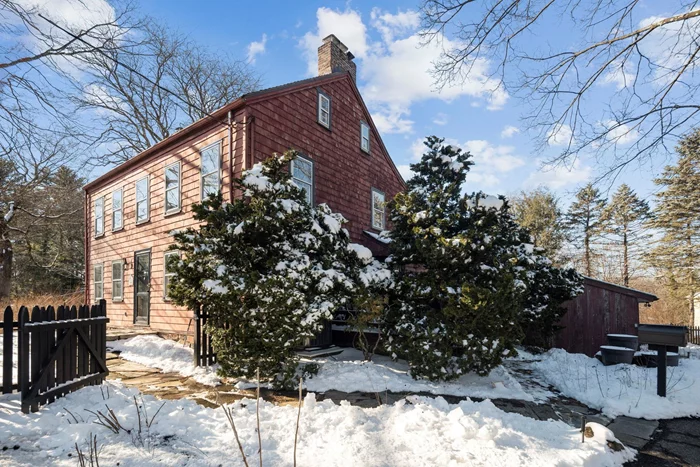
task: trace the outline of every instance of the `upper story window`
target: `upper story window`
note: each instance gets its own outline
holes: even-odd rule
[[[120,188],[112,193],[112,230],[114,231],[119,230],[123,228],[123,189]]]
[[[174,213],[180,211],[181,200],[180,181],[180,162],[177,162],[165,167],[165,214]]]
[[[96,199],[94,203],[95,237],[98,237],[104,234],[104,204],[105,200],[104,197],[99,197],[101,198]]]
[[[200,170],[201,178],[201,199],[205,200],[209,195],[218,193],[220,189],[220,169],[221,165],[220,144],[218,142],[201,150],[200,154],[201,158]]]
[[[173,279],[175,276],[174,267],[175,263],[180,259],[180,251],[167,251],[164,256],[164,299],[169,300],[169,289]]]
[[[317,118],[319,123],[325,127],[330,129],[331,125],[331,101],[330,97],[319,90],[318,93],[318,101]]]
[[[370,128],[368,124],[364,122],[361,122],[361,149],[366,152],[370,154]]]
[[[96,302],[102,299],[104,294],[103,281],[104,281],[103,274],[103,264],[96,264],[93,269],[94,275],[93,273],[94,291],[94,298]]]
[[[136,223],[138,224],[149,220],[150,210],[149,177],[144,177],[136,182],[135,186],[136,196]]]
[[[290,172],[294,183],[305,192],[307,202],[313,205],[313,179],[314,175],[313,170],[313,162],[307,158],[298,157],[291,161]]]
[[[112,301],[123,301],[123,266],[124,264],[122,260],[112,261]]]
[[[379,230],[385,230],[385,194],[382,192],[372,187],[372,228]]]

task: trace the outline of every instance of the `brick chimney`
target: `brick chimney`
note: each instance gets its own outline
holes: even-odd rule
[[[335,35],[331,34],[323,39],[323,43],[318,49],[318,74],[320,76],[336,72],[349,72],[354,81],[356,81],[356,64],[353,62],[354,56],[340,40]]]

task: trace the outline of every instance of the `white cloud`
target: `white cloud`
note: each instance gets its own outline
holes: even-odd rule
[[[571,167],[560,165],[555,166],[545,165],[538,161],[540,165],[538,170],[532,172],[524,184],[525,187],[533,188],[539,186],[544,186],[556,190],[562,188],[575,186],[584,183],[590,179],[592,172],[592,167],[583,165],[578,158]]]
[[[459,44],[444,37],[422,46],[418,31],[420,18],[416,12],[408,11],[391,14],[376,8],[372,10],[370,26],[380,33],[381,40],[372,42],[359,13],[351,9],[339,11],[323,7],[318,9],[316,31],[307,32],[299,42],[307,62],[309,75],[317,74],[317,49],[326,35],[334,33],[356,57],[360,78],[365,82],[362,92],[370,107],[379,130],[385,133],[410,133],[414,123],[410,119],[411,107],[414,103],[430,99],[438,99],[449,102],[465,95],[484,103],[489,110],[501,109],[509,97],[498,81],[489,76],[490,62],[485,59],[477,59],[472,65],[469,77],[464,83],[446,87],[440,90],[435,89],[433,77],[430,72],[444,50],[453,48]]]
[[[261,41],[254,41],[249,44],[247,50],[247,59],[248,63],[254,64],[256,60],[257,55],[265,53],[266,49],[267,35],[263,33]]]
[[[552,129],[548,134],[547,143],[551,146],[568,146],[569,144],[573,144],[572,131],[571,127],[566,124],[559,124]]]
[[[448,115],[444,113],[438,113],[433,120],[434,124],[442,126],[447,124],[448,122]]]
[[[515,148],[513,146],[497,145],[493,145],[485,140],[470,140],[465,143],[463,147],[472,154],[475,164],[474,168],[487,167],[489,171],[504,173],[525,165],[525,159],[514,155]]]
[[[626,145],[636,141],[639,139],[640,135],[637,129],[625,124],[621,124],[612,120],[602,123],[603,126],[608,129],[607,140],[618,145]]]
[[[408,181],[414,174],[415,173],[411,171],[409,164],[402,164],[397,166],[397,168],[399,172],[405,181]]]
[[[503,129],[500,134],[501,139],[507,139],[512,137],[516,134],[520,133],[520,129],[516,127],[511,125],[506,125]]]

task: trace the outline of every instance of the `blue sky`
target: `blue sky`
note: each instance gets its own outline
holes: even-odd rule
[[[419,47],[417,1],[287,2],[202,2],[151,0],[142,3],[140,9],[213,49],[247,61],[262,75],[264,87],[271,86],[312,76],[316,69],[316,49],[325,35],[335,33],[355,55],[358,68],[358,84],[392,157],[403,173],[408,173],[408,166],[421,152],[421,139],[433,133],[472,151],[476,165],[468,179],[467,191],[482,190],[489,193],[510,195],[542,184],[556,191],[566,203],[576,189],[602,171],[604,165],[584,155],[571,166],[545,170],[541,168],[542,162],[558,153],[556,138],[549,147],[538,150],[521,117],[528,109],[523,102],[501,91],[493,92],[498,83],[488,76],[492,66],[487,59],[478,64],[466,86],[436,92],[429,71],[440,50],[437,46]],[[646,198],[656,189],[651,180],[662,169],[662,164],[629,167],[611,187],[625,181]],[[567,32],[553,24],[548,37],[532,39],[542,41],[567,41]],[[600,93],[602,102],[606,92],[616,91],[612,85]]]

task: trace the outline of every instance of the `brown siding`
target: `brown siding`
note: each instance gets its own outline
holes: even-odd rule
[[[164,254],[173,241],[169,231],[186,228],[194,224],[191,214],[191,204],[200,201],[199,149],[221,140],[222,147],[222,191],[226,200],[229,192],[228,161],[228,129],[222,125],[217,125],[174,148],[146,160],[126,173],[87,194],[88,216],[87,234],[89,261],[87,292],[90,301],[94,300],[93,267],[96,263],[104,263],[104,296],[108,304],[107,309],[112,325],[123,326],[133,324],[133,296],[134,252],[151,248],[151,297],[150,324],[152,328],[164,331],[185,332],[190,324],[191,312],[166,302],[163,298]],[[164,168],[175,161],[181,162],[181,212],[164,216]],[[150,221],[135,225],[135,182],[147,174],[150,178]],[[123,302],[113,302],[111,286],[111,261],[125,259]],[[123,186],[124,229],[112,232],[111,206],[111,193]],[[94,200],[105,195],[105,235],[94,239]]]
[[[151,328],[165,332],[185,333],[191,324],[192,312],[163,301],[164,253],[173,241],[170,231],[193,226],[190,205],[200,201],[199,150],[217,141],[222,140],[222,187],[224,199],[230,199],[228,127],[213,121],[206,128],[197,127],[197,132],[172,148],[159,150],[123,171],[118,171],[87,187],[87,226],[88,278],[86,282],[88,298],[94,301],[93,264],[104,263],[104,296],[108,303],[108,313],[112,325],[127,326],[133,323],[134,291],[133,278],[134,252],[151,248]],[[243,166],[263,160],[276,152],[280,153],[290,148],[298,149],[314,161],[315,202],[328,204],[334,211],[340,212],[350,221],[347,226],[353,240],[364,243],[376,253],[381,251],[381,246],[361,232],[371,229],[371,187],[384,191],[388,200],[404,186],[373,128],[371,132],[371,155],[360,150],[360,120],[370,121],[348,77],[332,77],[320,85],[322,90],[332,98],[331,131],[316,122],[317,91],[315,87],[296,88],[288,93],[275,93],[265,98],[257,98],[236,113],[233,134],[233,177],[240,177]],[[177,214],[164,216],[164,167],[179,160],[181,164],[182,210]],[[135,226],[135,182],[146,174],[150,174],[150,221]],[[124,230],[111,232],[111,193],[119,187],[124,187]],[[111,291],[111,261],[125,259],[123,302],[113,302]],[[94,239],[94,200],[105,195],[105,236]]]
[[[291,148],[298,150],[314,161],[315,182],[314,199],[316,203],[326,203],[334,211],[342,213],[349,221],[347,225],[353,241],[363,243],[372,249],[378,248],[377,242],[363,234],[363,230],[374,230],[371,226],[371,187],[384,191],[387,201],[403,188],[403,183],[373,128],[370,132],[370,155],[360,149],[360,121],[370,121],[362,105],[356,98],[349,81],[344,79],[323,84],[317,87],[331,98],[331,130],[317,123],[317,88],[309,88],[249,105],[249,109],[255,118],[254,129],[254,159],[258,163],[276,152],[281,153]]]
[[[622,291],[600,287],[587,282],[584,286],[584,293],[575,299],[563,305],[568,309],[566,313],[559,324],[564,327],[556,337],[554,346],[564,349],[571,353],[582,353],[592,356],[599,350],[600,346],[606,344],[607,334],[614,333],[637,335],[637,330],[635,325],[639,323],[639,305],[637,296],[627,294]]]

